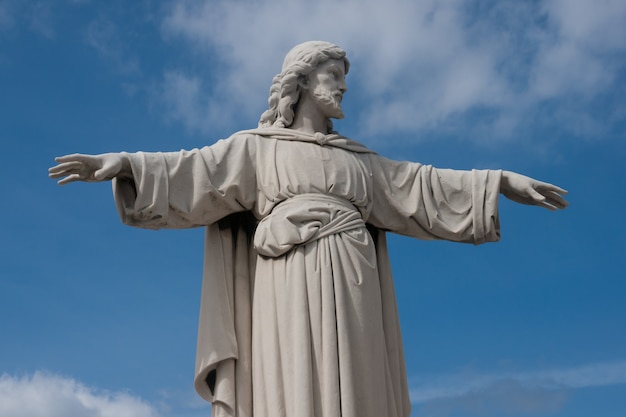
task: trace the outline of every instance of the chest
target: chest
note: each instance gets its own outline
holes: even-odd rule
[[[264,167],[263,183],[270,184],[276,193],[285,193],[289,195],[311,192],[333,194],[348,198],[352,201],[364,199],[368,192],[371,174],[366,158],[361,154],[330,146],[321,146],[314,143],[290,141],[276,141],[267,159],[263,164],[269,164]]]

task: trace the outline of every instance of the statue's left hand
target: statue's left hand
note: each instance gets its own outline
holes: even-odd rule
[[[567,207],[568,203],[563,197],[568,192],[557,186],[543,182],[509,171],[503,171],[500,188],[500,192],[513,201],[523,204],[540,206],[552,210],[563,209]]]

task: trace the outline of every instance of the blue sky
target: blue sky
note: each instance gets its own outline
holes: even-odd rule
[[[0,253],[0,416],[5,417],[126,417],[192,417],[209,415],[209,407],[196,397],[192,385],[202,259],[202,229],[150,232],[120,225],[108,184],[73,184],[61,188],[46,176],[55,156],[76,152],[151,151],[201,147],[240,129],[254,127],[265,106],[272,76],[279,71],[283,55],[295,44],[308,39],[325,39],[345,47],[352,63],[344,105],[346,119],[335,123],[337,130],[372,147],[385,156],[453,168],[509,169],[568,188],[570,208],[558,213],[501,200],[502,242],[476,246],[390,237],[390,243],[403,332],[414,417],[526,416],[603,417],[623,416],[626,411],[626,221],[622,213],[626,204],[624,165],[626,149],[626,3],[618,0],[488,1],[358,0],[179,1],[0,0],[0,142],[2,247]]]

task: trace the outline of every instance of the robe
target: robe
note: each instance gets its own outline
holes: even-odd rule
[[[206,226],[204,275],[201,300],[195,385],[200,396],[213,403],[213,416],[225,417],[408,417],[411,408],[395,297],[385,238],[388,231],[423,239],[440,239],[477,244],[500,239],[497,206],[501,172],[489,170],[458,171],[387,159],[340,135],[312,135],[289,129],[263,128],[238,133],[209,147],[179,152],[126,154],[131,164],[133,179],[115,179],[114,193],[119,213],[125,224],[152,229]]]

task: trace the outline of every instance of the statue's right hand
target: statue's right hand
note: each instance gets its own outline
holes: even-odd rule
[[[128,162],[120,153],[109,153],[97,155],[74,154],[54,158],[58,165],[49,168],[49,178],[61,178],[58,182],[59,185],[64,185],[76,181],[96,182],[109,180],[124,173],[127,169]]]

